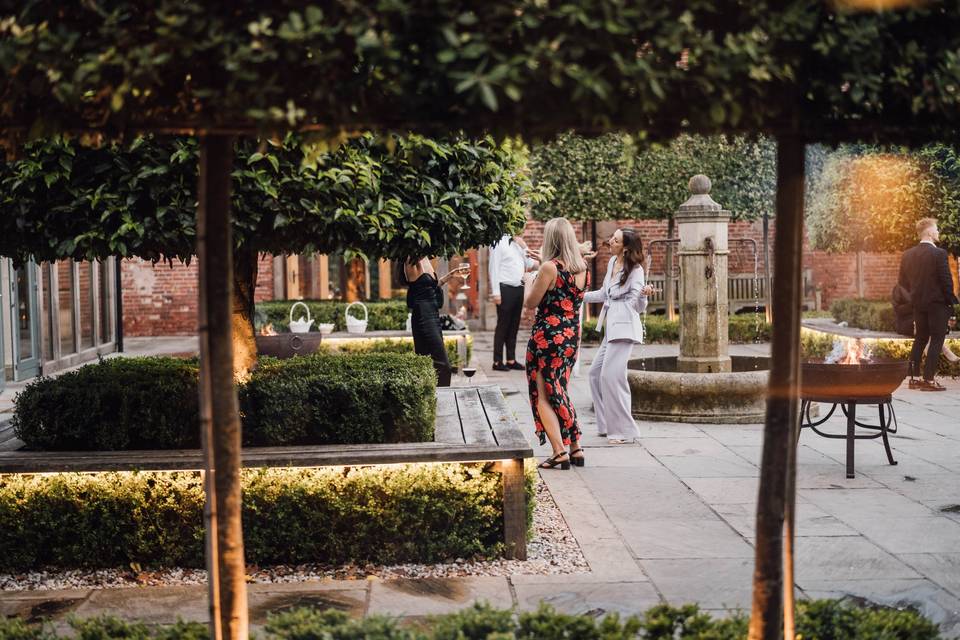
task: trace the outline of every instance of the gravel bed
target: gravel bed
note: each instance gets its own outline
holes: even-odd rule
[[[506,576],[522,574],[542,575],[580,573],[590,570],[579,546],[545,484],[538,479],[534,515],[534,538],[528,542],[528,559],[524,561],[499,559],[483,560],[458,559],[454,562],[438,564],[362,565],[327,566],[315,564],[301,565],[280,565],[269,567],[248,567],[249,583],[284,583],[323,579],[358,580],[374,577],[382,579],[477,576]],[[82,588],[105,588],[202,584],[206,582],[205,570],[179,568],[135,571],[131,568],[92,570],[62,570],[34,571],[20,574],[0,573],[0,591],[48,590]]]

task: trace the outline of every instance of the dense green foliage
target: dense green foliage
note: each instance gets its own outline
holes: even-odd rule
[[[342,640],[542,640],[739,640],[746,636],[747,620],[741,613],[717,619],[693,605],[656,605],[640,615],[622,618],[616,614],[607,614],[601,618],[591,615],[573,615],[559,612],[544,603],[536,610],[516,613],[480,603],[455,613],[434,617],[415,625],[406,625],[394,618],[379,616],[356,619],[341,611],[300,608],[271,615],[262,633],[267,640],[312,640],[318,638]],[[803,600],[797,603],[797,637],[806,640],[935,640],[941,637],[936,626],[914,610],[864,606],[843,600]],[[207,626],[194,623],[180,623],[172,626],[152,628],[140,623],[102,617],[70,622],[74,629],[88,631],[83,639],[176,640],[207,640]],[[59,636],[46,623],[30,627],[18,619],[0,620],[0,640],[56,640]]]
[[[895,317],[891,300],[869,300],[849,298],[847,299],[838,299],[831,304],[830,313],[837,322],[847,322],[850,327],[874,331],[889,332],[895,332]],[[960,319],[960,304],[954,310],[955,315]]]
[[[853,298],[835,300],[830,307],[830,313],[837,322],[846,322],[850,327],[882,332],[895,332],[895,316],[892,304],[889,300],[869,300]]]
[[[922,217],[938,218],[941,234],[941,245],[955,255],[960,254],[960,161],[955,148],[934,143],[912,152],[903,148],[869,145],[845,145],[833,151],[822,151],[822,162],[808,167],[809,174],[806,210],[806,220],[812,247],[832,252],[863,251],[900,251],[918,242],[914,223]]]
[[[250,379],[240,385],[243,445],[352,444],[406,441],[433,441],[436,377],[429,358],[403,354],[367,353],[307,356],[284,360],[262,359]],[[15,433],[31,448],[45,450],[111,450],[192,448],[200,446],[196,361],[154,357],[150,358],[115,358],[89,365],[55,378],[42,378],[27,386],[16,398],[13,422]]]
[[[242,471],[245,561],[255,565],[316,563],[320,564],[430,562],[498,554],[504,541],[500,474],[482,465],[435,464],[313,469],[263,469]],[[43,567],[114,567],[136,562],[145,567],[173,566],[203,567],[203,486],[199,473],[102,473],[0,476],[0,521],[7,523],[0,530],[0,570],[9,571]],[[533,466],[527,476],[528,501],[533,502]]]
[[[525,204],[547,192],[534,189],[512,144],[498,145],[490,139],[437,141],[415,135],[378,137],[367,135],[352,139],[331,152],[318,153],[293,135],[279,141],[244,141],[238,144],[233,175],[232,211],[236,246],[243,254],[357,251],[372,257],[399,258],[428,255],[446,256],[498,240],[502,234],[523,224]],[[59,139],[34,142],[21,159],[0,165],[0,254],[19,259],[55,260],[60,258],[93,259],[114,255],[189,260],[195,251],[197,143],[194,139],[137,138],[132,143],[90,148]]]
[[[769,341],[772,328],[761,314],[730,315],[728,326],[729,343],[752,343]],[[675,343],[679,341],[679,321],[670,321],[665,316],[647,315],[643,317],[645,343]],[[584,322],[582,335],[585,342],[599,342],[603,336],[597,329],[596,320],[592,319]]]
[[[623,134],[610,134],[595,138],[586,138],[567,133],[548,144],[536,146],[531,158],[531,167],[535,180],[553,185],[555,196],[534,207],[534,216],[540,220],[562,215],[571,219],[586,220],[667,218],[689,197],[688,180],[697,173],[707,174],[713,181],[711,196],[738,219],[753,219],[765,213],[772,214],[775,185],[775,145],[768,139],[753,141],[738,137],[710,137],[683,135],[668,143],[637,148],[637,141]]]
[[[940,209],[939,194],[940,189],[936,177],[913,155],[869,152],[852,148],[841,148],[826,157],[820,173],[813,181],[806,209],[807,225],[812,248],[835,252],[865,251],[884,252],[900,251],[917,242],[915,222],[924,217],[936,217]]]
[[[341,332],[346,331],[345,310],[349,303],[329,300],[274,300],[256,303],[255,326],[257,330],[269,323],[276,332],[289,332],[289,318],[291,305],[299,301],[307,305],[314,323],[312,330],[316,331],[320,323],[334,323],[334,331]],[[409,311],[404,300],[393,300],[378,302],[364,302],[368,315],[367,331],[394,330],[404,330]],[[364,318],[363,312],[358,305],[354,305],[350,313],[359,320]],[[301,306],[294,311],[294,318],[305,316]]]
[[[813,0],[744,3],[658,0],[645,3],[505,0],[464,4],[455,0],[328,3],[200,2],[196,0],[65,4],[51,0],[8,3],[0,27],[1,127],[22,126],[35,134],[57,129],[91,129],[108,133],[134,128],[277,126],[322,123],[334,137],[340,128],[405,127],[450,131],[462,128],[555,131],[616,126],[670,137],[686,124],[693,130],[798,131],[816,139],[886,136],[949,139],[960,120],[960,11],[945,2],[918,3],[897,11],[847,11],[841,5]]]
[[[804,329],[801,333],[801,352],[804,358],[823,358],[830,354],[837,341],[850,339],[844,337],[818,331]],[[898,360],[909,360],[913,341],[909,338],[901,339],[884,339],[870,340],[868,346],[868,357]],[[960,363],[951,363],[940,353],[938,359],[937,375],[955,377],[960,377]],[[960,339],[949,339],[945,342],[956,354],[960,354]]]
[[[145,357],[141,358],[109,358],[51,378],[40,378],[26,386],[16,397],[12,423],[15,433],[29,448],[43,450],[117,450],[190,448],[200,446],[198,395],[198,365],[196,361],[173,358]]]
[[[335,444],[432,441],[436,416],[436,376],[429,358],[410,355],[382,354],[358,354],[354,355],[315,355],[282,360],[262,358],[248,381],[240,387],[240,403],[245,439],[253,444],[274,445],[313,444]]]
[[[328,341],[319,346],[317,353],[338,353],[351,354],[382,353],[415,354],[412,336],[401,338],[363,338],[347,340]],[[461,365],[460,346],[460,338],[456,336],[446,335],[443,340],[448,359],[455,372]],[[471,360],[473,352],[473,339],[472,335],[466,335],[466,355],[467,363]]]

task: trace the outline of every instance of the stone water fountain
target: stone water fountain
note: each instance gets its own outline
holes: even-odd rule
[[[705,175],[695,175],[689,182],[690,198],[680,206],[675,218],[679,233],[680,287],[680,352],[678,357],[658,357],[634,359],[629,364],[628,378],[632,395],[632,412],[637,419],[698,423],[744,423],[763,422],[768,380],[769,357],[729,356],[728,327],[728,229],[730,214],[710,197],[711,180]]]

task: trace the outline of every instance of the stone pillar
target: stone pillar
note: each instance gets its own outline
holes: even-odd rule
[[[690,198],[679,207],[676,218],[679,234],[680,288],[680,353],[677,369],[682,372],[727,372],[732,369],[728,349],[728,226],[731,212],[725,210],[709,196],[711,181],[706,175],[695,175],[689,182]]]

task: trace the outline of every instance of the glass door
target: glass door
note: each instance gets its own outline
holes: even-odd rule
[[[11,304],[13,332],[12,340],[15,379],[21,380],[38,375],[40,371],[39,336],[39,321],[36,280],[36,269],[34,264],[31,262],[16,268],[11,267]]]

